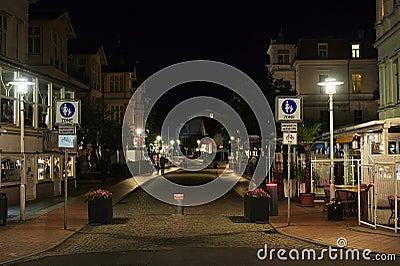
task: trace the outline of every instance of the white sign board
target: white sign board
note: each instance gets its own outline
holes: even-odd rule
[[[79,125],[80,123],[80,100],[74,100],[70,99],[72,100],[60,100],[56,101],[55,108],[55,125],[64,125],[68,124],[73,125]]]
[[[297,132],[297,123],[281,123],[281,131],[284,132]]]
[[[289,132],[283,132],[283,144],[290,145],[288,144],[293,145],[297,145],[297,133]]]
[[[59,149],[60,148],[75,148],[76,139],[76,135],[59,135],[58,142]]]
[[[278,96],[275,103],[276,105],[275,111],[276,113],[276,121],[279,122],[301,122],[302,120],[302,98],[300,97],[290,97]]]

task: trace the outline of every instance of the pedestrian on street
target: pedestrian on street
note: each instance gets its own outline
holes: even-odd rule
[[[164,175],[165,166],[166,160],[165,155],[162,155],[160,159],[160,163],[161,175]]]

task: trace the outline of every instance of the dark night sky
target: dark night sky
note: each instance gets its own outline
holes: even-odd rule
[[[276,38],[281,27],[289,39],[296,40],[301,37],[330,36],[348,36],[360,30],[366,30],[369,36],[374,38],[375,0],[290,0],[266,1],[261,5],[242,2],[225,4],[200,1],[187,1],[182,4],[168,2],[160,4],[149,2],[115,0],[111,1],[75,0],[39,0],[38,5],[42,6],[64,8],[68,11],[78,39],[85,42],[91,42],[104,45],[108,61],[111,65],[115,60],[117,39],[119,34],[122,48],[129,64],[139,60],[143,76],[147,76],[169,65],[188,60],[203,59],[220,61],[236,67],[252,77],[259,78],[264,76],[266,69],[265,65],[268,61],[267,48],[271,38]]]

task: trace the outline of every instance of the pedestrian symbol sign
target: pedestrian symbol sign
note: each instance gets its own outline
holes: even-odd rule
[[[278,96],[276,99],[275,114],[277,122],[301,122],[302,120],[302,98],[300,97],[292,97]]]
[[[68,118],[73,117],[73,116],[75,113],[75,109],[74,105],[70,102],[64,102],[60,107],[60,111],[59,109],[61,116],[65,117],[63,118]]]
[[[67,99],[69,100],[58,100],[55,105],[55,125],[79,125],[80,123],[80,100],[71,100]]]
[[[296,102],[291,99],[287,99],[285,100],[284,100],[281,107],[283,112],[287,115],[291,115],[295,113],[297,109],[297,105]]]

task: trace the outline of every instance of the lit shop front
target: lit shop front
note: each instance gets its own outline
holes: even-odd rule
[[[58,131],[54,126],[53,116],[54,102],[58,99],[73,99],[75,93],[65,86],[46,79],[29,71],[24,72],[0,65],[0,155],[1,167],[0,190],[7,193],[9,206],[19,204],[21,184],[25,184],[25,192],[27,201],[50,196],[60,195],[62,191],[62,182],[65,165],[64,160],[64,150],[58,149]],[[67,174],[71,182],[75,183],[75,171],[76,149],[68,149]],[[27,82],[26,91],[22,94],[19,90],[18,85],[15,81],[23,79]]]

